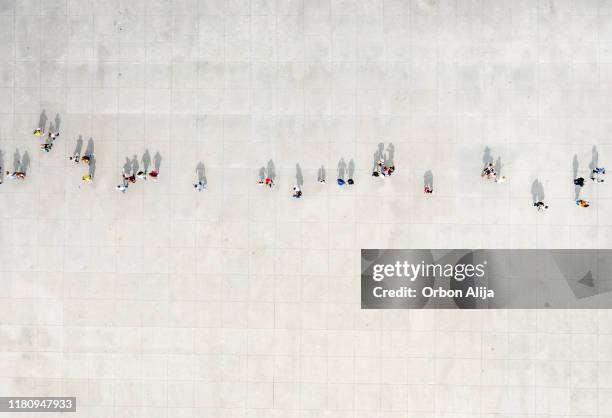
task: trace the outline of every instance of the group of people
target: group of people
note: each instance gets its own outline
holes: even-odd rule
[[[487,180],[491,180],[497,183],[503,183],[507,181],[507,177],[499,175],[496,169],[496,164],[492,162],[485,163],[485,165],[480,176]]]
[[[373,177],[384,177],[391,176],[394,172],[395,170],[395,166],[391,164],[387,166],[384,158],[380,158],[376,164],[372,174]]]
[[[124,194],[126,192],[130,184],[136,183],[137,179],[143,180],[147,180],[147,177],[151,178],[155,182],[159,177],[159,173],[156,169],[149,172],[140,170],[135,173],[128,174],[125,170],[122,173],[122,183],[116,186],[116,189]]]
[[[55,139],[59,137],[60,133],[57,131],[53,132],[49,131],[47,136],[47,140],[39,145],[44,152],[50,152],[53,147]],[[44,133],[43,128],[39,127],[34,130],[33,135],[37,137],[42,137]]]
[[[596,167],[591,170],[590,179],[594,184],[603,183],[605,180],[600,176],[606,174],[606,169],[602,167]],[[576,205],[583,208],[586,208],[590,206],[590,202],[584,199],[577,198],[575,201]],[[580,188],[584,187],[585,183],[585,179],[582,177],[578,177],[573,180],[574,185]]]
[[[77,150],[71,157],[67,158],[76,165],[78,165],[81,163],[87,164],[89,168],[88,174],[82,176],[82,181],[89,182],[93,181],[93,177],[94,173],[91,169],[94,157],[93,153],[87,153],[81,156]]]

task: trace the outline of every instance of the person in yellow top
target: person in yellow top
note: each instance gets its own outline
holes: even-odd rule
[[[42,136],[43,133],[41,128],[36,128],[33,133],[33,135],[38,137]]]
[[[86,182],[92,182],[93,180],[93,176],[91,174],[87,174],[89,175],[82,176],[82,180]]]

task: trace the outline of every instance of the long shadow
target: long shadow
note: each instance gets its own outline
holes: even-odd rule
[[[274,181],[276,178],[275,166],[273,161],[274,160],[270,159],[267,164],[267,177],[268,177]]]
[[[501,173],[503,166],[500,155],[498,157],[495,163],[495,169],[498,176],[501,176]]]
[[[349,162],[348,167],[348,177],[349,179],[353,179],[354,178],[355,168],[355,163],[353,159],[352,158]]]
[[[45,109],[43,109],[39,117],[38,128],[40,128],[43,132],[45,131],[46,123],[48,119],[46,114]]]
[[[144,155],[143,153],[142,159],[143,169],[145,173],[148,173],[151,162],[151,157],[150,153],[148,149],[146,149]]]
[[[28,151],[25,151],[23,155],[21,160],[20,171],[27,174],[27,172],[30,166],[31,161],[30,158]]]
[[[86,148],[85,154],[89,156],[93,156],[95,151],[95,147],[93,138],[90,137]]]
[[[207,181],[205,173],[205,165],[201,161],[197,164],[196,169],[196,171],[198,179],[198,182],[202,182],[205,186],[207,183]]]
[[[14,154],[13,157],[13,170],[14,172],[19,171],[19,170],[21,163],[21,155],[18,149],[17,149]]]
[[[59,132],[60,131],[61,119],[59,115],[60,114],[56,114],[55,121],[55,132]]]
[[[386,159],[388,163],[390,166],[394,166],[394,160],[395,148],[393,144],[391,143],[389,143],[387,147],[387,152]]]
[[[347,167],[346,163],[344,160],[344,158],[341,158],[338,164],[338,179],[344,179]]]
[[[579,163],[577,155],[575,154],[572,161],[573,177],[574,180],[578,177]],[[574,195],[575,193],[574,199],[577,200],[579,199],[581,191],[581,187],[575,184],[574,189]]]
[[[162,160],[162,157],[160,153],[158,152],[157,151],[154,157],[154,167],[155,171],[159,172]]]
[[[52,122],[49,123],[49,127],[48,131],[52,133],[54,132],[58,132],[55,129],[54,123]]]
[[[96,161],[95,157],[91,157],[88,169],[89,169],[88,174],[93,178],[95,174],[96,166]]]
[[[491,150],[489,146],[486,146],[484,150],[484,152],[482,160],[484,165],[486,165],[490,163],[493,163],[493,158],[491,154]]]
[[[3,171],[4,163],[4,152],[0,150],[0,183],[2,183],[4,179],[4,169]]]
[[[123,166],[123,172],[127,175],[133,174],[132,171],[132,165],[131,161],[127,156],[125,159],[125,162]]]
[[[596,146],[593,146],[592,149],[592,157],[589,167],[591,170],[591,171],[597,168],[598,166],[598,151]]]
[[[532,184],[531,192],[532,196],[532,199],[534,204],[538,202],[543,202],[545,197],[543,186],[541,182],[537,179],[535,179]]]
[[[373,157],[373,170],[375,170],[377,166],[379,160],[381,160],[384,156],[384,143],[379,143],[378,146],[377,150],[374,152]]]
[[[298,162],[296,165],[296,184],[301,187],[304,183],[303,176],[303,174],[300,166]]]
[[[262,166],[259,170],[259,180],[263,182],[265,180],[266,176],[266,168]]]
[[[137,155],[134,155],[132,158],[131,163],[131,167],[132,173],[138,173],[139,169],[139,161]]]
[[[326,171],[324,165],[320,165],[322,166],[318,169],[318,175],[317,182],[326,181]]]
[[[83,145],[83,140],[82,136],[79,136],[74,150],[73,155],[81,155],[81,153]]]
[[[429,186],[430,189],[433,189],[434,184],[433,183],[433,174],[431,170],[427,170],[424,174],[423,181],[424,179],[424,185],[422,186]]]

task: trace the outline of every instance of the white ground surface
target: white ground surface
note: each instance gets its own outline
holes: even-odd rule
[[[612,314],[607,311],[360,311],[359,300],[359,248],[611,248],[612,186],[588,184],[582,192],[593,206],[582,210],[573,205],[572,160],[575,153],[584,178],[596,144],[602,166],[612,159],[612,1],[393,0],[99,0],[0,0],[0,144],[4,167],[12,168],[14,151],[27,152],[31,161],[26,182],[6,180],[0,188],[0,395],[78,395],[78,417],[348,417],[371,418],[612,416]],[[147,151],[162,155],[160,181],[134,184],[125,195],[115,191],[125,159]],[[376,181],[368,175],[378,142],[394,143],[397,173],[390,179]],[[94,143],[97,167],[93,184],[80,183],[86,169],[67,162],[79,136]],[[43,109],[51,122],[59,113],[61,136],[50,154],[43,154],[31,134]],[[316,170],[323,163],[332,182],[340,157],[357,165],[353,189],[315,184]],[[485,145],[501,160],[508,184],[484,183],[479,176]],[[271,158],[277,169],[278,188],[269,190],[255,186],[258,169]],[[531,184],[537,177],[542,183],[551,212],[539,215],[531,205]],[[197,194],[192,187],[197,162],[204,162],[209,190]],[[290,199],[298,162],[305,178],[303,200]],[[435,194],[426,198],[421,193],[424,171],[433,171]]]

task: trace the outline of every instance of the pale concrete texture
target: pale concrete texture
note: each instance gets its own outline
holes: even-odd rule
[[[0,165],[12,170],[15,150],[31,159],[26,182],[5,179],[0,188],[0,395],[78,396],[78,418],[290,417],[420,418],[612,416],[612,314],[607,311],[361,311],[359,300],[359,248],[609,248],[612,244],[612,187],[587,183],[581,194],[593,204],[586,210],[574,205],[573,157],[578,156],[578,172],[586,178],[594,144],[602,166],[612,157],[612,1],[602,0],[539,0],[0,0]],[[123,165],[135,155],[141,168],[143,152],[161,156],[159,181],[133,184],[125,195],[115,191]],[[42,153],[32,132],[43,109],[50,123],[59,115],[61,135],[51,153]],[[369,177],[379,142],[394,144],[397,171],[389,180]],[[94,183],[80,182],[87,169],[67,161],[81,136],[85,150],[91,137],[97,162]],[[495,161],[500,157],[507,184],[484,182],[480,177],[486,145]],[[339,159],[354,160],[356,186],[340,189],[334,182]],[[278,183],[272,191],[256,185],[259,171],[272,158]],[[541,181],[550,212],[538,213],[532,205],[533,180]],[[198,162],[203,162],[208,189],[200,194],[193,190]],[[299,162],[304,180],[302,200],[290,198]],[[433,174],[434,195],[422,196],[424,173]],[[326,166],[328,185],[315,183],[320,164]]]

